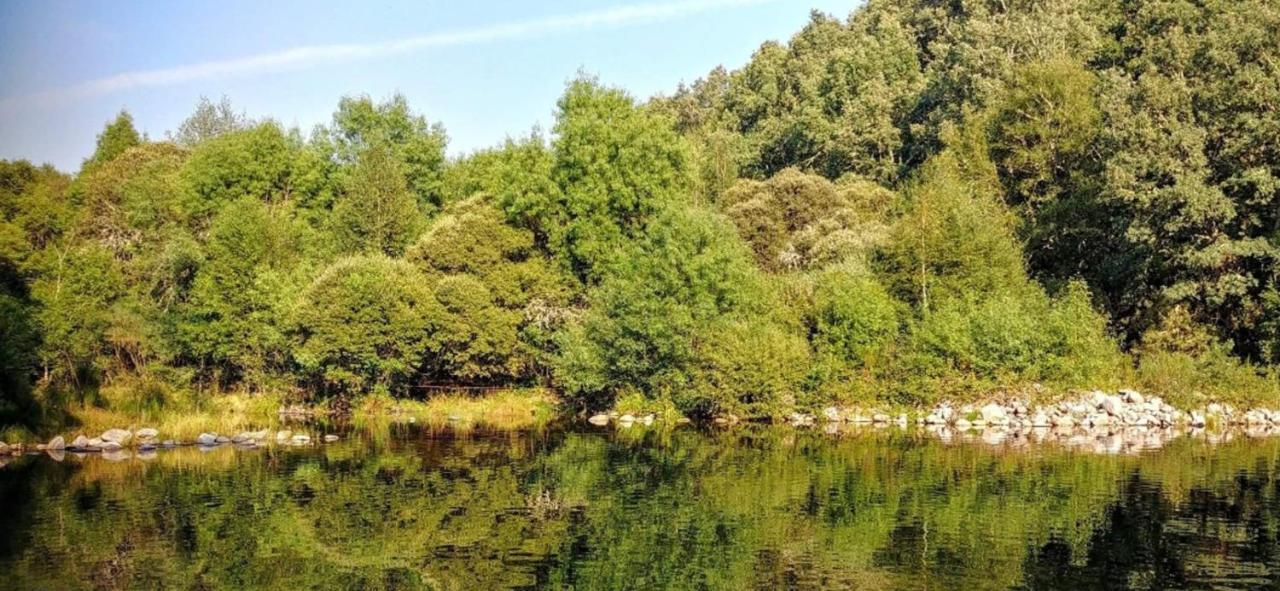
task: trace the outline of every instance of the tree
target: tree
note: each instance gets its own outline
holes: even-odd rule
[[[888,214],[895,197],[893,193],[869,181],[852,176],[845,177],[838,185],[818,175],[807,174],[793,168],[783,171],[765,181],[740,180],[721,195],[720,206],[737,226],[740,235],[752,246],[758,264],[766,270],[779,271],[816,267],[848,257],[865,257],[882,241],[886,233]]]
[[[391,256],[399,256],[416,236],[422,225],[423,214],[406,184],[400,163],[389,146],[376,144],[365,149],[360,155],[349,178],[346,189],[335,204],[331,220],[339,248],[345,253],[381,253]]]
[[[294,314],[294,356],[301,367],[325,392],[342,395],[376,392],[399,394],[404,392],[410,379],[419,369],[430,352],[431,338],[443,313],[420,273],[409,263],[375,254],[341,258],[323,271],[302,294]]]
[[[246,196],[266,201],[297,199],[307,204],[310,195],[298,190],[298,161],[301,151],[300,141],[287,135],[275,122],[265,122],[243,130],[225,133],[203,142],[194,148],[181,174],[188,191],[186,210],[195,220],[206,220],[227,204]]]
[[[40,355],[45,375],[57,383],[84,386],[95,385],[107,367],[102,358],[106,352],[106,333],[113,321],[114,307],[125,293],[125,279],[111,252],[93,243],[59,244],[43,250],[34,264],[39,272],[31,284],[31,297],[40,305],[36,317],[44,337]]]
[[[114,120],[107,124],[102,133],[98,135],[94,153],[83,163],[82,169],[87,170],[110,161],[128,149],[141,144],[142,140],[134,126],[132,117],[127,111],[121,110]]]
[[[224,95],[216,105],[205,96],[199,98],[194,112],[180,124],[176,134],[171,134],[170,139],[179,145],[191,147],[224,134],[242,130],[250,126],[251,122],[243,112],[236,112],[232,106],[230,99]]]
[[[591,309],[559,337],[560,353],[555,363],[556,380],[570,395],[590,406],[601,406],[624,388],[635,388],[652,398],[671,396],[690,383],[698,345],[711,323],[765,307],[763,293],[747,251],[725,220],[710,212],[678,208],[662,213],[642,239],[639,251],[589,294]]]
[[[432,213],[443,205],[442,177],[445,164],[445,149],[448,139],[442,125],[429,123],[424,116],[412,112],[404,95],[396,94],[380,104],[366,96],[349,96],[341,99],[325,138],[334,158],[343,163],[354,164],[369,147],[379,144],[390,150],[393,158],[398,162],[406,183],[424,212]]]
[[[906,210],[893,226],[889,243],[879,261],[887,276],[887,284],[895,295],[925,313],[938,301],[954,298],[975,300],[1027,282],[1020,246],[1015,236],[1016,220],[1002,200],[992,167],[981,149],[966,149],[962,139],[955,138],[957,145],[931,159],[905,189]]]
[[[525,195],[553,200],[549,203],[523,205],[522,209],[538,212],[537,231],[545,236],[552,254],[562,258],[580,280],[597,282],[611,265],[618,263],[626,250],[626,243],[643,234],[649,219],[678,198],[691,185],[687,147],[675,133],[669,120],[636,106],[631,98],[620,90],[606,88],[587,78],[573,80],[559,101],[552,150],[554,158],[551,176],[560,191]]]
[[[449,314],[434,338],[439,353],[428,361],[426,370],[432,378],[456,381],[479,381],[518,380],[532,376],[541,353],[547,346],[547,333],[554,328],[569,299],[568,279],[560,275],[534,246],[531,232],[505,224],[499,211],[479,196],[451,204],[405,255],[433,284],[433,294]]]
[[[286,368],[289,357],[287,334],[287,310],[303,287],[309,270],[305,260],[307,227],[297,220],[289,204],[267,204],[257,198],[246,196],[224,207],[211,223],[202,261],[195,276],[184,320],[178,330],[192,357],[213,368],[226,380],[242,378],[254,385],[260,385]]]

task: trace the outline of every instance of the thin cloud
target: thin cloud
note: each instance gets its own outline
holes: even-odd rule
[[[518,38],[525,38],[611,26],[629,25],[672,19],[712,10],[758,4],[774,0],[689,0],[691,1],[640,4],[453,31],[447,31],[383,42],[359,44],[339,44],[304,46],[228,60],[211,61],[166,68],[127,72],[58,89],[0,99],[0,110],[9,111],[32,107],[42,107],[117,93],[138,88],[159,87],[210,79],[249,76],[285,70],[300,70],[337,62],[365,60],[400,55],[432,48],[479,44]]]

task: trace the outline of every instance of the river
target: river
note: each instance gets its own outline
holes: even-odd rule
[[[109,460],[96,455],[24,456],[0,467],[0,589],[33,589],[1254,589],[1280,586],[1280,439],[1176,437],[1153,449],[1106,453],[1109,448],[939,438],[922,432],[889,430],[837,435],[780,427],[701,430],[551,428],[534,433],[437,431],[407,425],[348,433],[339,443],[306,447],[176,449]]]

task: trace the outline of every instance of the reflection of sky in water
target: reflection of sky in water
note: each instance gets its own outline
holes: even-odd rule
[[[13,588],[502,588],[672,589],[1251,588],[1267,585],[1275,570],[1280,440],[1206,434],[996,431],[965,433],[850,427],[834,435],[814,430],[740,428],[718,431],[607,428],[531,435],[475,432],[459,438],[396,427],[395,431],[305,448],[128,451],[111,459],[65,452],[60,462],[43,455],[17,458],[0,470],[0,589]]]

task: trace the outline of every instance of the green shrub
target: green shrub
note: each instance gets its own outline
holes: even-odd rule
[[[499,211],[480,196],[453,203],[411,247],[405,257],[435,283],[434,293],[448,314],[435,340],[441,353],[427,365],[433,379],[453,381],[484,381],[521,380],[531,376],[549,340],[548,332],[559,326],[556,317],[568,302],[570,281],[553,267],[534,246],[531,232],[505,224]]]
[[[764,294],[746,248],[722,217],[702,210],[677,209],[666,212],[654,222],[633,256],[625,258],[589,296],[591,307],[582,318],[558,338],[560,353],[554,362],[556,380],[570,396],[589,406],[607,406],[620,387],[636,387],[653,398],[688,386],[698,343],[704,340],[704,331],[714,323],[731,315],[765,309]]]
[[[303,293],[294,315],[294,357],[305,372],[317,380],[325,390],[342,394],[356,394],[370,391],[400,393],[422,365],[430,347],[431,340],[445,313],[430,292],[421,273],[409,263],[377,255],[342,258],[323,271]]]
[[[1081,284],[1072,285],[1060,298],[1049,298],[1038,286],[1031,284],[1020,290],[1011,289],[979,299],[953,299],[941,303],[911,327],[907,366],[929,379],[948,381],[974,380],[975,387],[1045,382],[1064,387],[1102,386],[1123,371],[1123,358],[1105,330],[1105,319],[1091,307],[1087,292]]]
[[[802,395],[802,388],[809,362],[809,352],[804,337],[768,320],[751,319],[718,322],[700,335],[689,387],[674,391],[673,400],[680,411],[688,416],[705,416],[730,413],[745,417],[779,418],[794,410]]]
[[[899,334],[901,306],[872,275],[862,270],[848,266],[827,269],[818,276],[814,296],[814,347],[816,352],[843,360],[854,365],[859,365],[868,357],[882,351],[892,343]]]

